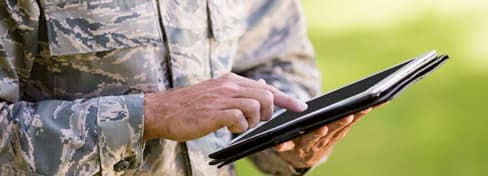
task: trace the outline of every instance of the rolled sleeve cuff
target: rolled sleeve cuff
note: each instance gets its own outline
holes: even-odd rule
[[[100,156],[102,175],[121,175],[125,170],[138,168],[142,160],[144,145],[143,137],[144,107],[144,95],[138,95],[113,96],[105,97],[100,97],[98,101],[98,116],[97,120],[98,128],[98,141]]]

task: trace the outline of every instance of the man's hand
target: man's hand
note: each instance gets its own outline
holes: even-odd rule
[[[145,118],[144,123],[144,139],[164,138],[179,141],[184,141],[198,138],[226,126],[231,132],[240,133],[257,125],[259,121],[271,119],[273,111],[273,106],[277,105],[292,111],[302,111],[306,109],[306,104],[288,96],[275,88],[259,81],[252,80],[233,74],[229,74],[216,79],[206,81],[192,86],[181,88],[159,93],[146,94],[144,102],[145,106],[144,111]]]
[[[332,150],[336,143],[343,138],[349,132],[353,125],[359,121],[364,116],[374,108],[369,108],[358,113],[351,115],[315,130],[309,133],[292,140],[280,144],[275,147],[281,157],[288,162],[295,168],[308,168],[314,166],[331,153]],[[374,107],[376,108],[384,104]]]

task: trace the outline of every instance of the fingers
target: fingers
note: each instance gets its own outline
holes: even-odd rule
[[[320,140],[316,145],[323,147],[327,145],[328,145],[328,143],[336,141],[336,138],[334,138],[340,131],[348,126],[353,123],[354,119],[354,115],[350,115],[340,120],[334,122],[328,125],[327,125],[329,129],[329,133],[321,139]]]
[[[294,149],[295,145],[295,143],[294,142],[290,140],[290,141],[285,142],[277,145],[276,147],[275,145],[275,150],[281,152],[288,151]]]
[[[288,141],[284,143],[277,145],[274,149],[281,152],[299,148],[310,148],[308,149],[318,148],[316,146],[322,147],[328,144],[334,136],[342,131],[342,129],[350,125],[354,121],[354,117],[355,116],[351,115],[344,118],[334,122],[328,125],[326,125],[313,131],[293,140]]]
[[[248,128],[253,128],[259,123],[261,115],[260,110],[260,104],[257,100],[253,99],[242,98],[238,98],[236,99],[232,99],[233,103],[228,103],[233,106],[232,109],[237,109],[241,111],[243,113],[248,124]]]
[[[214,131],[218,129],[227,126],[228,130],[234,133],[241,133],[247,130],[248,128],[248,122],[245,117],[241,110],[235,109],[229,109],[231,110],[227,110],[217,111],[215,113],[214,120],[212,121],[216,122],[212,130],[210,131]]]
[[[340,122],[335,122],[329,125],[333,129],[324,139],[320,141],[319,146],[331,146],[335,145],[336,142],[344,138],[347,133],[351,130],[353,125],[356,123],[367,114],[373,110],[373,108],[368,108],[364,110],[344,118],[342,123]],[[352,119],[346,119],[348,118],[354,118]]]
[[[369,108],[364,110],[336,121],[332,123],[306,134],[292,141],[288,141],[276,146],[275,149],[280,152],[282,152],[294,149],[311,149],[309,150],[318,149],[324,149],[330,151],[333,146],[340,140],[344,138],[346,134],[350,131],[353,125],[360,119],[372,110],[374,108]],[[293,147],[290,145],[293,144]]]
[[[263,120],[268,120],[272,117],[274,107],[273,102],[274,97],[272,93],[270,91],[262,89],[250,88],[242,88],[241,94],[240,92],[236,94],[238,98],[248,98],[253,99],[258,101],[260,105],[259,111],[260,108],[260,119]]]
[[[255,88],[264,89],[269,91],[273,94],[274,100],[274,104],[292,111],[298,112],[303,111],[307,108],[307,104],[292,97],[287,95],[279,90],[269,85],[263,83],[263,81],[257,81],[245,78],[234,74],[230,74],[227,79],[232,79],[236,81],[238,85],[243,86],[241,87]]]
[[[342,129],[329,139],[326,142],[325,139],[322,143],[322,140],[318,145],[319,148],[324,148],[325,150],[325,155],[329,155],[338,141],[342,140],[352,128],[355,122],[352,122],[352,123],[348,125]]]
[[[264,87],[266,88],[272,92],[274,96],[274,104],[276,104],[276,105],[295,112],[300,112],[305,110],[309,107],[308,106],[307,104],[292,97],[287,95],[284,93],[271,86],[267,85]]]
[[[373,110],[374,108],[375,107],[371,108],[366,109],[355,114],[354,115],[354,121],[349,124],[344,128],[339,131],[334,138],[336,138],[337,139],[333,141],[337,141],[343,139],[345,136],[350,130],[354,124],[355,124],[367,114]]]
[[[328,155],[332,150],[338,141],[344,138],[351,129],[354,124],[372,110],[374,108],[369,108],[364,110],[336,121],[323,127],[313,131],[298,138],[292,141],[288,141],[275,147],[277,151],[285,153],[289,150],[300,153],[301,152],[309,153],[310,157],[314,155],[310,153],[321,153],[320,156]],[[290,147],[291,143],[294,147]]]
[[[355,117],[354,115],[350,115],[348,116],[343,118],[339,120],[333,122],[328,125],[327,125],[330,131],[330,132],[334,132],[344,127],[352,122],[353,122],[353,121]]]
[[[333,138],[335,139],[331,141],[338,141],[344,138],[347,134],[352,128],[354,122],[348,125],[344,128],[339,131]]]
[[[234,133],[241,133],[245,131],[250,128],[254,128],[258,124],[261,119],[261,103],[257,100],[249,98],[232,98],[222,102],[223,106],[222,110],[216,112],[215,116],[217,117],[216,121],[219,128],[224,127],[222,126],[227,126],[230,131]],[[264,111],[273,111],[268,108]],[[273,112],[266,112],[271,113]]]
[[[328,132],[328,126],[324,126],[320,128],[313,131],[293,140],[288,141],[280,144],[275,147],[275,151],[276,150],[281,152],[291,150],[295,147],[311,146],[318,142],[321,138],[321,137],[326,136]]]
[[[248,124],[248,128],[254,128],[258,124],[260,120],[265,120],[267,119],[263,119],[262,111],[267,111],[264,113],[273,113],[271,112],[266,112],[269,111],[273,111],[268,108],[270,107],[264,108],[267,110],[261,110],[263,105],[257,100],[250,98],[228,98],[230,99],[225,99],[222,101],[215,103],[214,107],[215,106],[219,107],[220,110],[234,110],[241,111]],[[265,115],[267,116],[272,116],[270,115]]]

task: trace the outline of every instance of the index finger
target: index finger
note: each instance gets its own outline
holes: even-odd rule
[[[274,98],[274,104],[276,105],[292,111],[298,112],[303,111],[307,109],[307,104],[282,92],[274,87],[263,82],[253,80],[238,76],[239,81],[238,82],[239,85],[244,87],[257,88],[265,89],[269,91],[273,94]]]
[[[273,93],[274,97],[274,104],[275,104],[279,106],[292,111],[299,112],[306,110],[308,106],[306,103],[299,100],[290,96],[271,86],[266,84],[264,87],[265,88]]]

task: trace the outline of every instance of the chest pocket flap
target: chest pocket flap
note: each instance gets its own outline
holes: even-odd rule
[[[46,18],[49,47],[51,55],[64,55],[95,52],[106,51],[116,49],[126,48],[144,45],[158,45],[162,43],[161,31],[159,23],[157,10],[153,0],[127,0],[123,1],[117,0],[107,0],[101,1],[97,0],[77,1],[41,0],[41,4],[45,11],[45,20]]]

